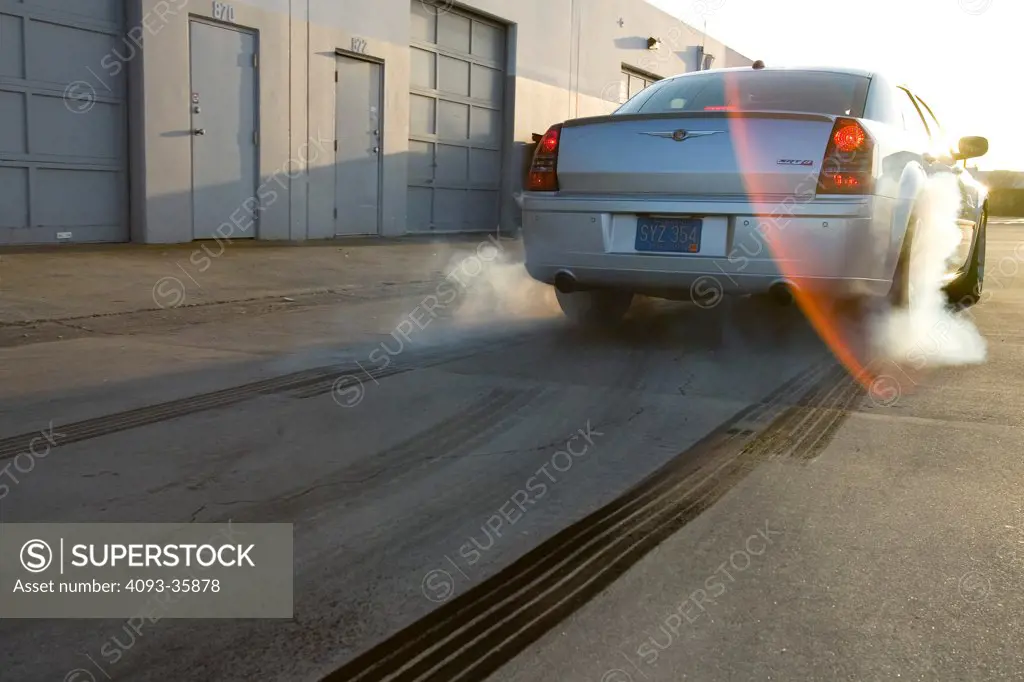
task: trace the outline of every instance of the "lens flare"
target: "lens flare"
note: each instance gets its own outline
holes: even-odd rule
[[[794,297],[806,317],[820,337],[852,376],[868,390],[877,377],[868,368],[868,363],[854,351],[857,346],[844,330],[833,302],[827,297],[814,291],[807,273],[801,271],[801,264],[814,262],[814,255],[795,238],[789,238],[785,231],[789,219],[779,204],[760,201],[760,197],[769,196],[768,186],[762,184],[760,173],[756,172],[755,148],[746,118],[739,116],[727,119],[737,156],[736,160],[756,215],[771,216],[763,235],[773,258],[779,265],[782,276],[794,283],[793,291]],[[726,101],[741,101],[736,80],[727,75],[725,79]],[[817,176],[820,171],[816,166],[808,179],[812,187],[817,187]]]
[[[958,246],[960,230],[957,226],[961,198],[956,178],[951,173],[929,179],[915,206],[920,234],[913,235],[908,278],[910,302],[906,308],[891,308],[884,303],[882,312],[865,310],[851,320],[836,304],[834,298],[811,285],[819,274],[808,270],[819,260],[813,245],[786,230],[795,204],[815,198],[819,173],[829,174],[828,159],[802,183],[809,191],[796,190],[796,202],[770,203],[759,199],[772,194],[758,165],[756,142],[753,138],[748,119],[738,115],[727,117],[739,168],[756,216],[769,216],[761,232],[781,275],[794,284],[793,295],[808,321],[846,369],[867,391],[874,403],[888,406],[918,384],[914,376],[929,367],[983,363],[986,356],[986,343],[969,317],[949,311],[942,286],[946,263]],[[841,126],[832,138],[836,149],[843,154],[862,149],[868,137],[859,122]],[[857,177],[832,171],[834,185],[850,188],[861,182]],[[736,81],[726,75],[725,86],[728,101],[740,101]]]

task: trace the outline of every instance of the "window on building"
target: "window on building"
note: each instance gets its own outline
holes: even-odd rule
[[[625,101],[633,97],[651,84],[662,79],[660,77],[624,66],[622,66],[621,76],[624,87]]]

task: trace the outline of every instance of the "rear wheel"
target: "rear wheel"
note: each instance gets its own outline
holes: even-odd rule
[[[888,298],[890,305],[895,308],[905,309],[910,307],[911,297],[911,258],[914,236],[920,223],[920,218],[913,214],[910,219],[895,271]]]
[[[616,326],[623,318],[630,308],[634,295],[630,292],[599,290],[564,293],[556,289],[556,297],[561,308],[566,317],[578,325],[593,328],[607,328]]]
[[[986,248],[987,216],[983,216],[972,254],[965,272],[947,287],[946,292],[949,301],[953,306],[969,307],[977,304],[980,299],[984,283],[985,256]]]

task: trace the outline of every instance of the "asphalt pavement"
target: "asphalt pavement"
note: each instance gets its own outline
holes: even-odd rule
[[[94,680],[539,680],[611,682],[775,679],[1019,679],[1024,676],[1021,581],[1024,564],[1023,368],[1024,290],[1016,271],[1024,254],[1024,225],[993,222],[988,230],[987,299],[972,312],[990,346],[987,364],[908,375],[895,398],[874,399],[848,378],[797,310],[758,300],[727,301],[710,309],[684,303],[644,302],[617,333],[595,334],[571,330],[545,303],[442,320],[401,338],[389,333],[429,292],[362,302],[360,315],[327,304],[298,310],[263,309],[198,326],[121,339],[112,327],[103,338],[75,340],[91,360],[80,369],[46,344],[3,350],[34,368],[15,385],[0,386],[0,457],[10,459],[24,437],[54,421],[65,438],[0,500],[2,522],[86,521],[281,521],[295,523],[295,617],[286,621],[161,620],[133,633],[122,620],[0,622],[0,679],[7,680]],[[179,349],[179,370],[155,372],[146,359],[175,357],[167,348]],[[372,371],[384,343],[396,363],[383,374]]]

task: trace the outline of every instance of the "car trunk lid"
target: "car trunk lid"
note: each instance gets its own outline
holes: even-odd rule
[[[562,127],[557,172],[560,191],[572,194],[627,194],[712,196],[735,195],[813,195],[835,120],[834,116],[808,113],[733,111],[662,114],[613,115],[568,121]]]

